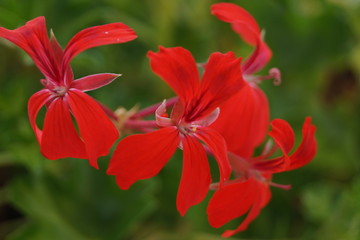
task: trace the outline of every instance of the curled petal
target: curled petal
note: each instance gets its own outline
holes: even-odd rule
[[[254,166],[258,169],[263,171],[267,171],[273,173],[293,170],[303,166],[310,162],[314,157],[317,150],[317,146],[315,137],[315,133],[316,127],[311,124],[311,118],[307,117],[303,126],[302,133],[302,141],[300,145],[296,151],[291,155],[288,154],[291,150],[290,146],[293,146],[294,138],[295,137],[290,135],[293,134],[291,127],[286,123],[282,120],[276,122],[277,130],[272,133],[275,141],[280,147],[285,155],[283,156],[268,160],[262,160],[255,163]]]
[[[84,144],[80,138],[77,133],[70,115],[69,108],[64,98],[58,98],[52,101],[47,110],[44,123],[42,139],[41,140],[41,151],[44,156],[49,159],[54,160],[67,157],[87,159],[87,156]]]
[[[211,125],[213,122],[217,120],[217,119],[220,114],[220,109],[219,107],[217,108],[211,113],[207,116],[200,120],[192,122],[192,124],[201,126],[205,127]]]
[[[292,128],[291,127],[285,120],[279,119],[274,119],[271,123],[272,129],[268,134],[273,138],[275,142],[279,147],[282,151],[284,155],[286,155],[290,152],[294,145],[295,139],[295,135]]]
[[[290,160],[290,164],[288,168],[286,169],[287,171],[299,168],[305,165],[311,161],[314,157],[317,151],[317,146],[315,136],[316,127],[315,126],[311,124],[311,118],[307,117],[303,126],[302,131],[302,141],[300,145],[296,151],[291,155]]]
[[[67,99],[72,113],[77,123],[79,129],[80,135],[84,142],[89,161],[91,166],[98,168],[97,159],[98,157],[107,155],[111,147],[119,136],[117,129],[96,101],[86,94],[76,89],[70,89],[68,92]]]
[[[182,140],[183,152],[184,155],[183,160],[183,167],[181,179],[179,188],[177,196],[177,209],[183,217],[187,211],[190,207],[201,202],[205,197],[209,189],[211,181],[210,169],[207,158],[204,148],[200,142],[195,138],[186,134]]]
[[[87,49],[99,46],[111,44],[122,43],[127,42],[133,40],[137,37],[136,33],[130,28],[126,25],[122,23],[113,23],[87,28],[81,31],[74,36],[69,42],[64,52],[64,58],[63,65],[67,66],[68,64],[74,56]]]
[[[250,56],[250,57],[247,58],[242,67],[243,73],[249,75],[258,71],[262,69],[270,60],[272,56],[272,52],[265,42],[261,39],[259,38],[255,49]]]
[[[164,100],[160,106],[159,106],[155,112],[156,120],[157,125],[163,127],[173,126],[174,124],[172,119],[165,116],[166,115],[166,100]]]
[[[200,128],[196,131],[195,136],[197,137],[201,140],[208,146],[215,158],[218,164],[220,172],[220,186],[221,188],[225,181],[229,179],[231,173],[231,169],[229,161],[227,157],[227,150],[225,141],[221,135],[212,129],[210,128]]]
[[[121,76],[121,74],[105,73],[101,73],[103,74],[96,74],[87,76],[76,80],[72,82],[71,87],[83,91],[83,92],[88,91],[94,90],[101,87],[105,86],[105,85],[109,84],[117,78]]]
[[[53,97],[50,91],[46,89],[44,89],[40,91],[31,96],[31,97],[28,102],[28,114],[31,126],[39,143],[40,144],[41,144],[42,132],[38,127],[36,123],[36,118],[40,110],[47,102],[51,101]]]
[[[173,90],[180,98],[182,101],[187,102],[192,99],[199,84],[199,74],[196,66],[196,62],[189,51],[181,47],[167,48],[159,47],[159,52],[155,53],[156,52],[149,51],[147,55],[150,60],[150,64],[153,71],[155,73],[163,79]]]
[[[191,102],[186,106],[185,110],[186,122],[192,122],[201,119],[205,117],[215,110],[222,103],[241,90],[241,88],[245,86],[245,83],[243,79],[240,65],[241,61],[241,58],[237,59],[234,54],[230,52],[223,54],[216,52],[211,55],[206,65],[204,74],[200,86]]]
[[[119,187],[124,190],[129,188],[136,181],[153,177],[161,170],[175,152],[180,142],[179,131],[174,127],[168,127],[146,134],[137,134],[129,136],[120,141],[111,159],[107,172],[110,175],[116,175],[116,180]]]

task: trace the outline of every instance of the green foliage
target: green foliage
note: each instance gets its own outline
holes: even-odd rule
[[[358,1],[316,0],[232,0],[250,11],[266,31],[266,40],[273,51],[274,56],[268,67],[280,67],[284,82],[277,88],[270,81],[260,84],[269,98],[273,118],[282,118],[290,122],[296,131],[299,141],[301,126],[305,116],[312,116],[317,127],[318,153],[312,163],[300,170],[275,176],[275,182],[293,185],[292,191],[273,189],[272,201],[247,231],[238,235],[243,238],[290,239],[360,239],[360,210],[359,151],[360,133],[359,116],[360,32],[358,25],[360,18],[360,5]],[[116,186],[114,178],[106,175],[105,171],[109,157],[100,159],[101,170],[92,169],[85,160],[69,159],[50,161],[42,157],[27,118],[27,100],[32,94],[41,89],[39,82],[41,75],[27,56],[17,48],[0,39],[0,237],[11,240],[34,239],[115,239],[176,240],[180,239],[199,240],[207,239],[217,240],[223,230],[237,226],[238,220],[220,229],[213,229],[207,224],[205,211],[210,192],[206,201],[192,208],[184,218],[179,217],[175,205],[176,193],[181,171],[181,154],[177,154],[156,178],[137,183],[127,191],[122,191]],[[145,53],[149,50],[156,50],[159,44],[167,47],[182,46],[192,51],[197,61],[202,63],[214,51],[233,51],[239,56],[247,57],[251,50],[230,28],[228,24],[219,21],[211,15],[209,9],[211,4],[220,1],[198,0],[98,0],[94,1],[84,0],[47,1],[37,0],[0,0],[0,26],[12,29],[39,15],[46,16],[48,28],[53,29],[62,47],[78,31],[90,26],[112,22],[124,22],[138,32],[139,38],[133,42],[90,49],[76,57],[71,63],[76,77],[102,72],[123,73],[122,77],[113,83],[90,94],[113,109],[119,106],[130,108],[136,104],[143,107],[173,96],[171,90],[156,76],[150,71]]]

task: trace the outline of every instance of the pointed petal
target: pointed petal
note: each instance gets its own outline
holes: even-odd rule
[[[274,119],[271,123],[272,129],[268,134],[273,138],[275,142],[279,147],[282,151],[284,155],[286,155],[290,152],[294,145],[295,139],[295,135],[292,128],[291,127],[285,120],[279,119]]]
[[[220,114],[218,118],[210,127],[214,129],[222,135],[226,141],[228,150],[243,158],[247,158],[251,157],[255,148],[264,141],[267,134],[269,123],[269,106],[268,101],[264,93],[258,87],[247,84],[241,91],[225,102],[220,107]]]
[[[28,102],[28,114],[31,126],[34,132],[38,142],[41,143],[42,133],[42,132],[38,127],[36,123],[36,118],[40,110],[47,102],[51,101],[53,97],[50,91],[46,89],[44,89],[40,91],[31,96],[31,97]]]
[[[184,216],[187,211],[190,207],[199,203],[204,199],[209,189],[211,181],[210,169],[207,157],[204,148],[197,138],[188,135],[184,135],[184,138],[182,139],[183,151],[184,156],[183,159],[183,167],[181,179],[177,196],[177,208],[180,214]]]
[[[196,66],[196,62],[189,51],[181,47],[167,48],[159,47],[159,52],[155,53],[156,52],[149,51],[147,55],[150,60],[150,64],[153,71],[155,73],[163,79],[173,90],[181,99],[182,101],[187,102],[192,99],[199,84],[199,74]]]
[[[231,23],[234,30],[237,33],[250,45],[256,45],[258,37],[256,37],[260,35],[260,28],[255,20],[246,10],[235,4],[229,3],[219,3],[211,6],[211,13],[215,16],[222,21],[226,22]]]
[[[267,205],[271,197],[271,193],[268,186],[264,183],[256,182],[254,187],[252,191],[256,192],[255,198],[253,200],[253,204],[250,211],[249,212],[246,217],[239,226],[239,227],[234,230],[229,230],[225,231],[222,235],[222,237],[229,237],[239,232],[246,230],[249,224],[259,215],[261,210]]]
[[[120,141],[110,161],[109,167],[106,174],[112,175],[116,175],[116,179],[117,183],[121,189],[127,189],[137,180],[150,178],[156,175],[164,166],[175,152],[180,142],[179,131],[174,127],[166,127],[150,133],[144,134],[137,134],[129,136]]]
[[[300,145],[296,151],[291,155],[290,160],[290,165],[287,169],[287,172],[288,171],[299,168],[305,165],[311,161],[314,157],[317,151],[317,146],[315,136],[316,127],[315,126],[311,124],[311,118],[307,117],[304,123],[302,131],[302,141]]]
[[[118,77],[122,75],[120,74],[107,73],[104,73],[100,74],[96,74],[87,76],[76,80],[72,82],[71,87],[77,89],[81,91],[90,91],[104,86],[111,83],[113,81]]]
[[[224,187],[215,192],[213,196],[210,200],[207,209],[208,219],[211,226],[215,228],[218,228],[230,221],[243,215],[248,212],[252,205],[255,199],[257,189],[256,188],[256,182],[252,178],[248,180],[243,182],[237,182],[225,185]]]
[[[56,159],[69,157],[86,159],[87,155],[84,144],[80,138],[77,133],[70,115],[69,108],[64,98],[57,98],[49,105],[45,118],[42,137],[41,142],[41,152],[47,159],[56,160]]]
[[[25,25],[14,30],[10,30],[0,27],[0,37],[4,38],[8,40],[23,49],[33,60],[41,72],[48,78],[54,81],[60,76],[59,70],[54,56],[52,50],[47,33],[46,25],[44,17],[38,17],[34,19],[29,21]]]
[[[221,135],[212,129],[210,128],[200,128],[195,132],[195,136],[201,140],[208,146],[215,158],[218,164],[220,172],[220,188],[226,180],[229,179],[231,173],[231,169],[229,161],[227,157],[227,150],[225,141]]]
[[[136,33],[130,28],[126,25],[122,23],[113,23],[87,28],[81,31],[74,36],[69,42],[64,52],[64,60],[63,64],[66,66],[72,59],[74,56],[87,49],[99,46],[111,44],[122,43],[127,42],[133,40],[137,37]]]
[[[199,88],[194,98],[188,105],[185,110],[186,121],[191,122],[198,120],[208,115],[212,112],[222,103],[241,90],[241,88],[245,86],[245,83],[242,77],[241,68],[240,66],[241,58],[237,59],[234,54],[231,52],[224,54],[218,53],[212,53],[206,65],[204,74]]]
[[[107,155],[111,147],[120,135],[112,122],[107,116],[96,101],[86,94],[75,89],[70,89],[68,92],[67,99],[72,113],[77,123],[79,129],[80,135],[84,142],[88,157],[91,166],[98,168],[97,161],[98,157]]]

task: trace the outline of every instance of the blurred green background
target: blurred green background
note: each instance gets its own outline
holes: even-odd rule
[[[292,190],[286,191],[272,187],[273,197],[270,203],[244,233],[237,234],[233,239],[336,239],[355,240],[360,239],[360,147],[359,77],[360,71],[360,0],[233,0],[255,16],[261,27],[266,30],[266,40],[273,51],[274,57],[263,73],[271,67],[278,67],[282,70],[283,83],[276,87],[269,80],[260,84],[270,100],[272,118],[284,118],[295,128],[298,143],[304,116],[312,116],[317,127],[318,153],[313,162],[299,170],[275,175],[274,182],[292,185]],[[27,101],[31,95],[42,88],[39,80],[42,76],[25,52],[0,39],[0,239],[18,240],[29,239],[110,240],[114,239],[177,240],[218,240],[223,230],[237,226],[239,220],[219,229],[213,229],[208,225],[205,210],[208,199],[199,205],[192,207],[185,217],[180,217],[176,210],[175,201],[181,170],[181,152],[177,153],[157,177],[144,181],[139,181],[127,191],[118,190],[113,177],[105,174],[109,156],[99,159],[101,170],[92,169],[86,160],[70,159],[51,161],[42,157],[27,117]],[[17,28],[32,18],[42,15],[46,16],[48,28],[53,30],[62,46],[77,32],[87,27],[113,22],[124,22],[136,31],[140,38],[129,43],[99,47],[85,51],[75,58],[72,63],[75,77],[104,72],[122,73],[123,76],[110,85],[89,93],[94,97],[114,109],[119,106],[130,108],[136,104],[143,107],[173,96],[171,90],[151,72],[146,55],[147,50],[156,50],[159,44],[166,47],[181,46],[190,50],[198,62],[204,62],[213,51],[233,51],[239,56],[247,57],[252,50],[232,31],[229,25],[218,20],[209,13],[210,5],[221,1],[198,0],[0,0],[0,25],[10,29]]]

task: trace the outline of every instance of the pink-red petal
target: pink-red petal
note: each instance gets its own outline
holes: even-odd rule
[[[187,211],[190,207],[201,202],[205,197],[209,189],[211,181],[210,169],[204,147],[202,145],[199,140],[192,136],[186,135],[182,138],[183,154],[183,167],[182,174],[177,196],[177,208],[182,217]]]
[[[28,102],[28,114],[31,126],[34,132],[38,142],[41,143],[42,133],[42,132],[38,127],[36,123],[36,118],[40,110],[46,103],[50,101],[53,97],[50,91],[46,89],[44,89],[40,91],[31,96],[31,97]]]
[[[245,86],[245,83],[243,79],[240,65],[241,63],[241,58],[237,59],[233,53],[231,52],[224,54],[216,52],[211,55],[206,65],[204,74],[200,85],[196,92],[195,96],[193,98],[188,104],[185,109],[185,120],[188,122],[199,120],[213,112],[219,105],[241,90],[241,88]]]
[[[113,81],[118,77],[122,75],[119,74],[107,73],[104,73],[100,74],[96,74],[87,76],[76,80],[72,82],[71,87],[83,91],[83,92],[88,91],[94,90],[96,89],[104,86],[111,83]]]
[[[76,34],[69,42],[64,51],[64,61],[63,63],[65,67],[71,60],[75,56],[81,52],[87,49],[99,46],[111,44],[122,43],[127,42],[133,40],[137,37],[136,33],[130,28],[126,25],[122,23],[112,23],[103,25],[91,27],[85,29]]]
[[[47,159],[54,160],[67,157],[87,159],[87,155],[84,144],[78,135],[70,115],[69,108],[64,98],[57,98],[51,102],[47,109],[47,112],[45,118],[42,137],[41,142],[41,152]]]
[[[120,135],[112,122],[107,116],[97,102],[85,93],[75,89],[70,89],[67,94],[67,99],[72,113],[75,119],[79,129],[80,135],[84,142],[90,165],[98,169],[97,159],[101,156],[107,155],[111,147]]]
[[[150,60],[150,64],[153,71],[155,73],[162,78],[185,103],[189,102],[193,97],[199,85],[199,74],[197,69],[195,60],[189,51],[181,47],[167,48],[159,47],[159,52],[155,53],[156,52],[149,51],[147,55]]]
[[[180,138],[178,130],[174,127],[166,127],[150,133],[144,134],[137,134],[129,136],[120,141],[111,159],[107,173],[111,175],[116,175],[116,180],[119,187],[124,190],[129,188],[136,181],[153,177],[161,170],[175,152],[180,142]]]
[[[220,186],[221,188],[225,181],[229,179],[231,173],[231,169],[229,161],[227,155],[227,149],[225,141],[221,135],[214,130],[210,128],[206,127],[208,128],[200,128],[196,131],[195,136],[205,143],[207,145],[214,156],[216,160],[219,167],[220,173]]]

